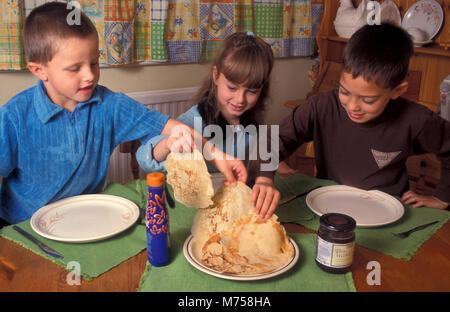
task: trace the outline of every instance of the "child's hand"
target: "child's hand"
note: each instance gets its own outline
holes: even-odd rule
[[[281,196],[280,192],[275,188],[271,179],[264,177],[257,177],[252,191],[252,197],[251,201],[255,208],[256,213],[260,215],[261,218],[265,219],[269,219],[272,215],[277,207]]]
[[[194,147],[194,140],[193,135],[189,128],[178,125],[173,131],[171,131],[170,135],[167,139],[166,144],[167,147],[171,152],[178,153],[186,152],[187,153],[191,152]]]
[[[226,182],[234,186],[236,185],[238,181],[245,183],[247,179],[247,171],[243,162],[236,158],[231,159],[228,155],[229,160],[225,158],[226,157],[214,159],[213,162],[216,167],[220,171],[224,174],[226,178]]]
[[[416,193],[412,191],[408,191],[403,194],[401,200],[404,204],[408,204],[415,203],[413,207],[427,206],[428,207],[440,209],[445,209],[448,207],[449,203],[444,202],[433,196],[421,195]]]
[[[203,147],[203,155],[206,161],[211,161],[216,167],[216,168],[224,174],[226,178],[226,182],[234,186],[236,185],[238,181],[245,183],[247,179],[248,175],[246,167],[242,161],[225,153],[218,149],[210,142],[206,141]]]

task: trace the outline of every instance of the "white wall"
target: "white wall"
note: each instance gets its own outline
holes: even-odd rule
[[[115,91],[130,92],[199,86],[210,69],[210,63],[200,64],[159,65],[117,67],[119,68],[101,68],[100,83]],[[307,73],[311,65],[311,60],[307,58],[292,58],[290,59],[277,59],[273,69],[271,85],[271,97],[268,103],[265,118],[269,124],[277,124],[291,110],[283,106],[285,101],[302,98],[312,89],[307,77]],[[13,96],[23,90],[36,84],[37,80],[27,71],[12,72],[0,72],[0,105],[4,104]]]

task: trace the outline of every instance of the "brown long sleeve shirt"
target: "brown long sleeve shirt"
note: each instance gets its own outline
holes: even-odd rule
[[[330,179],[342,184],[358,187],[364,189],[377,189],[393,195],[401,196],[409,187],[405,160],[411,155],[427,153],[434,153],[441,158],[441,178],[435,192],[435,197],[450,203],[450,123],[425,107],[402,98],[390,101],[381,115],[366,123],[361,124],[351,121],[340,103],[337,90],[316,94],[304,104],[295,108],[291,114],[284,119],[279,129],[279,153],[280,161],[285,159],[303,143],[314,140],[315,158],[318,178]],[[262,160],[256,160],[249,163],[249,173],[262,176],[273,177],[274,171],[260,171]]]

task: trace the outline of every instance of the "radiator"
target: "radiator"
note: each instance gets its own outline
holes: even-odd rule
[[[198,87],[193,87],[189,88],[183,88],[141,92],[127,93],[128,96],[142,103],[147,107],[168,115],[173,118],[177,117],[182,113],[189,109],[192,105],[192,100],[198,90]],[[118,145],[114,150],[110,158],[110,161],[105,186],[112,182],[126,183],[127,182],[133,180],[130,164],[131,159],[131,155],[129,154],[120,153]],[[140,169],[140,178],[145,178],[146,173]]]

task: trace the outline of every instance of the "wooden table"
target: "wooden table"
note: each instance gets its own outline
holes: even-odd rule
[[[433,235],[418,251],[410,261],[400,260],[356,245],[352,272],[357,291],[367,292],[388,291],[450,291],[450,222],[448,222]],[[141,276],[146,266],[147,255],[145,250],[114,268],[91,281],[82,280],[81,285],[68,285],[66,281],[68,272],[62,267],[4,238],[0,238],[0,291],[22,291],[26,292],[35,291],[62,291],[66,292],[89,291],[117,291],[124,292],[137,290]],[[365,268],[370,261],[378,261],[381,269],[381,285],[368,285],[366,279],[371,270]],[[288,232],[309,233],[313,231],[292,223],[288,223],[284,225]]]

